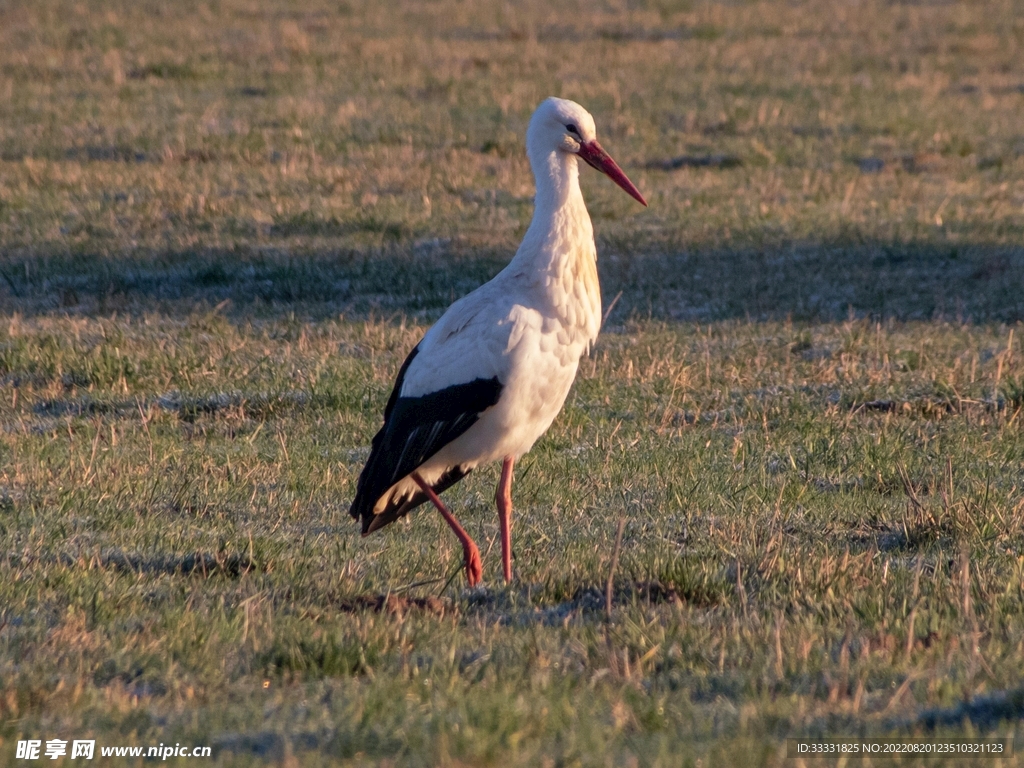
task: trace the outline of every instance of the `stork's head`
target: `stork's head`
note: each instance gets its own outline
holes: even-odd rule
[[[527,152],[531,158],[557,151],[576,155],[593,167],[609,176],[612,180],[643,205],[647,204],[640,192],[597,141],[595,123],[589,112],[573,101],[551,97],[541,103],[533,115],[527,131]]]

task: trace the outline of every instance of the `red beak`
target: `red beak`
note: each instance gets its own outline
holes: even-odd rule
[[[645,206],[648,206],[640,192],[611,157],[600,145],[596,140],[581,143],[578,155],[591,166],[607,175],[618,185],[635,199]]]

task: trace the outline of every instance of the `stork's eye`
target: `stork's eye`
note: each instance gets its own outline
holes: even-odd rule
[[[570,133],[576,135],[578,138],[580,135],[578,127],[574,124],[569,124],[565,127]]]

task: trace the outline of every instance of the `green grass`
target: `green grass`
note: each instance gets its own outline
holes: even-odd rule
[[[1024,717],[1024,437],[1024,328],[1024,22],[1019,3],[625,3],[295,2],[71,3],[9,2],[0,13],[0,764],[13,763],[18,738],[94,738],[102,745],[210,744],[219,765],[789,765],[784,740],[792,736],[1013,736]],[[346,510],[399,363],[441,310],[502,268],[523,234],[533,208],[522,134],[535,103],[551,93],[576,99],[593,111],[602,141],[652,203],[646,210],[585,168],[582,179],[597,233],[608,323],[559,419],[516,472],[515,585],[501,585],[492,468],[481,469],[445,495],[485,553],[485,589],[465,590],[456,540],[429,509],[364,540]],[[626,520],[609,618],[604,601],[617,523]]]

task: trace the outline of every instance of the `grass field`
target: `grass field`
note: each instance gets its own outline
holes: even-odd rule
[[[786,759],[786,737],[1009,736],[1024,751],[1024,327],[1024,6],[1019,2],[515,2],[310,0],[175,2],[0,0],[0,764],[14,764],[17,739],[94,738],[99,745],[209,744],[217,764],[815,766],[831,761]],[[515,490],[515,585],[501,585],[492,468],[480,470],[446,495],[485,553],[485,589],[466,590],[457,542],[429,510],[364,540],[346,510],[399,363],[447,304],[493,275],[513,253],[533,210],[522,136],[533,107],[548,94],[577,99],[595,114],[600,138],[651,202],[646,210],[587,168],[581,176],[597,234],[607,321],[559,420],[521,465]],[[609,616],[605,600],[617,523],[626,520]],[[1020,766],[1019,757],[946,764]]]

